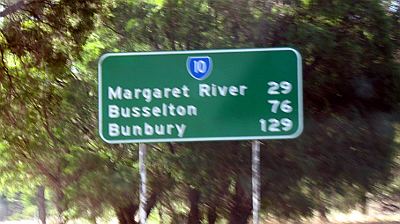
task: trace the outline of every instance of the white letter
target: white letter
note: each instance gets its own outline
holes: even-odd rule
[[[118,118],[120,116],[119,111],[119,107],[115,105],[109,105],[108,112],[109,119],[110,118]]]
[[[139,95],[142,90],[140,89],[134,89],[134,95],[135,99],[139,99],[141,97]]]
[[[189,97],[189,88],[185,85],[183,86],[182,87],[183,94],[185,97]]]
[[[171,89],[169,88],[164,88],[164,96],[165,98],[169,98],[169,94],[171,91]]]
[[[151,117],[150,108],[148,107],[143,107],[142,110],[142,116],[145,117]]]
[[[271,112],[276,113],[277,113],[280,103],[280,101],[276,100],[268,100],[268,104],[269,103],[272,105],[271,110]]]
[[[162,97],[162,93],[160,89],[156,88],[154,88],[153,91],[153,96],[154,98],[161,99]]]
[[[123,96],[125,99],[132,99],[132,92],[130,90],[126,89],[124,89]]]
[[[132,107],[132,114],[131,115],[136,118],[140,117],[141,116],[140,112],[140,108],[136,107]]]
[[[111,100],[115,99],[114,98],[118,99],[122,99],[122,91],[121,87],[118,86],[114,91],[110,86],[108,89],[108,98]]]
[[[179,116],[185,116],[186,114],[186,108],[182,106],[177,106],[176,111]]]
[[[113,137],[119,136],[120,134],[119,130],[119,126],[117,124],[113,123],[111,124],[109,124],[109,128],[108,129],[109,131],[109,135]]]
[[[181,89],[177,88],[173,88],[172,91],[172,96],[176,98],[180,98],[181,97],[180,93],[181,95]]]
[[[166,131],[170,136],[172,134],[172,130],[174,127],[175,126],[171,124],[167,124],[166,127]]]
[[[151,92],[152,93],[150,89],[147,88],[142,90],[142,94],[145,99],[146,102],[151,102],[152,98]]]
[[[146,123],[144,125],[144,131],[145,135],[153,135],[154,131],[152,126]]]
[[[204,97],[205,95],[210,96],[210,86],[206,84],[199,84],[199,96]]]
[[[244,96],[245,95],[245,91],[247,88],[247,86],[242,85],[238,88],[240,89],[239,93],[240,91],[240,95]]]
[[[183,137],[185,131],[186,125],[183,124],[179,125],[175,124],[175,126],[178,132],[178,136],[181,137]]]
[[[228,87],[226,86],[217,86],[218,91],[221,96],[226,96],[228,89]]]
[[[188,105],[187,108],[187,112],[189,116],[197,116],[197,109],[196,107],[192,105]]]
[[[152,110],[152,114],[156,117],[160,117],[161,115],[161,109],[158,107],[153,107]]]
[[[266,132],[267,132],[267,123],[265,119],[261,119],[259,120],[261,127],[261,131]]]
[[[155,133],[158,135],[165,135],[165,129],[164,125],[155,125]]]
[[[230,86],[229,89],[229,93],[233,96],[237,96],[238,88],[234,86]]]
[[[121,126],[121,134],[124,136],[130,136],[131,134],[131,128],[128,126],[123,127],[125,126]]]
[[[142,136],[142,128],[140,126],[136,125],[132,126],[132,132],[134,136]]]

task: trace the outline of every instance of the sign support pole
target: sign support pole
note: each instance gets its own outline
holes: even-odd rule
[[[146,196],[147,191],[146,186],[147,179],[146,172],[146,167],[145,162],[147,151],[147,145],[143,143],[139,143],[139,162],[140,182],[139,196],[140,200],[139,209],[139,214],[140,224],[146,224],[146,222],[147,216],[145,208],[147,203],[147,194]]]
[[[253,220],[253,224],[259,224],[260,198],[260,147],[260,141],[256,140],[252,142],[252,203],[253,211],[252,209]]]

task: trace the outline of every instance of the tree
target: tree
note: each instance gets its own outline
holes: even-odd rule
[[[77,106],[73,100],[77,99],[71,92],[71,86],[76,80],[71,71],[71,59],[79,56],[83,44],[94,27],[95,14],[101,9],[101,1],[33,1],[4,2],[0,16],[3,20],[0,25],[0,47],[1,61],[0,74],[1,94],[0,103],[1,111],[0,115],[2,130],[0,135],[2,140],[6,142],[11,165],[23,164],[23,168],[15,171],[27,174],[44,181],[53,190],[55,203],[60,217],[60,222],[64,222],[63,212],[68,208],[65,189],[69,183],[73,182],[81,175],[77,169],[75,173],[68,172],[69,161],[67,156],[80,154],[75,145],[85,142],[86,131],[75,127],[86,111],[75,113],[71,109]],[[89,93],[84,92],[79,98],[83,97]]]
[[[334,199],[339,195],[360,202],[389,182],[396,147],[394,122],[398,121],[400,94],[398,55],[399,49],[399,7],[390,7],[390,1],[293,1],[230,1],[193,0],[139,1],[126,0],[112,1],[26,1],[3,2],[0,43],[1,48],[0,73],[0,137],[7,147],[0,150],[2,158],[9,158],[0,167],[8,167],[11,174],[39,182],[50,191],[62,222],[71,217],[85,217],[93,221],[106,210],[114,210],[120,223],[136,223],[134,218],[138,208],[137,145],[108,145],[101,142],[96,133],[96,62],[101,53],[109,51],[133,51],[292,46],[302,53],[304,66],[305,131],[299,139],[286,141],[264,141],[262,147],[262,205],[265,213],[288,219],[310,216],[317,210],[323,216],[333,207],[339,207]],[[185,216],[188,223],[214,222],[225,219],[230,223],[247,223],[251,213],[250,180],[250,146],[248,142],[193,143],[152,144],[148,159],[149,193],[148,214],[160,205],[172,220]]]

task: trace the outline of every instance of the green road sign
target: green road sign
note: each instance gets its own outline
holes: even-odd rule
[[[99,61],[99,131],[102,138],[109,143],[160,142],[234,140],[267,139],[280,139],[295,138],[301,134],[303,127],[302,81],[302,66],[300,53],[290,48],[264,49],[213,50],[134,53],[112,53],[103,55]]]

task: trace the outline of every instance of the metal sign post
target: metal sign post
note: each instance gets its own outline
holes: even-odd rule
[[[260,201],[261,197],[260,196],[260,141],[255,140],[257,141],[252,141],[252,192],[253,220],[253,224],[258,224],[259,222]]]
[[[147,179],[146,172],[145,159],[146,161],[147,148],[146,144],[140,142],[139,147],[139,164],[140,180],[139,199],[140,197],[139,212],[139,216],[140,224],[146,224],[147,215],[145,210],[147,202],[147,192],[146,185]]]

